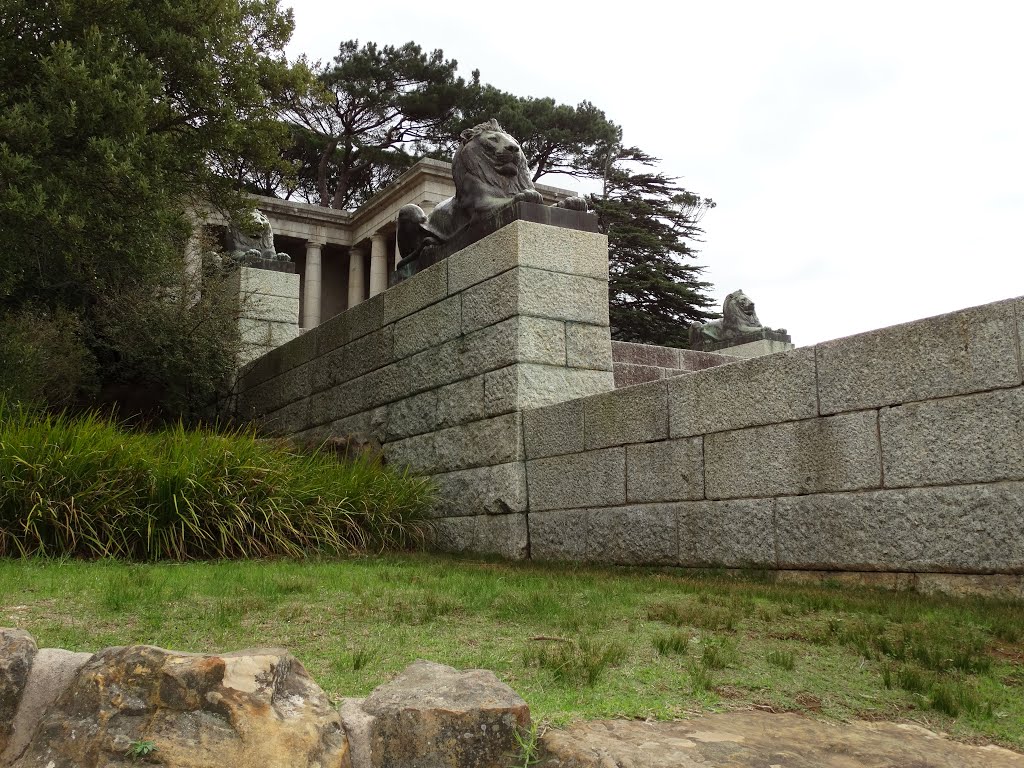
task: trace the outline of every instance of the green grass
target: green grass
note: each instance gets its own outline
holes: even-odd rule
[[[424,515],[433,494],[429,482],[365,461],[339,463],[332,455],[296,452],[287,443],[262,441],[249,432],[222,433],[174,428],[155,433],[128,432],[92,414],[74,418],[22,409],[0,400],[0,556],[39,555],[94,558],[113,557],[131,560],[237,558],[331,554],[407,547],[420,541],[424,532]],[[130,600],[133,587],[126,583],[120,591]],[[115,604],[122,597],[110,594]]]
[[[843,587],[775,584],[763,577],[734,578],[719,574],[464,561],[424,555],[391,555],[328,560],[129,564],[110,561],[0,560],[0,624],[29,629],[43,646],[85,650],[126,643],[147,643],[192,652],[228,651],[257,646],[289,647],[331,696],[363,696],[420,657],[464,668],[487,667],[525,697],[535,717],[557,725],[580,717],[676,718],[701,710],[755,707],[775,711],[808,711],[824,717],[912,720],[966,739],[984,739],[1024,749],[1024,612],[1019,604],[977,599],[953,599]]]

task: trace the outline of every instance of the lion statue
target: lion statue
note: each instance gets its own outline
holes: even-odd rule
[[[233,221],[229,223],[225,246],[225,250],[235,261],[244,262],[263,260],[290,261],[290,256],[286,253],[276,251],[272,226],[269,218],[258,209],[253,209],[251,221],[244,226],[240,226]]]
[[[398,268],[416,261],[427,249],[435,248],[478,219],[514,202],[543,203],[543,199],[532,183],[526,158],[518,142],[504,131],[495,119],[462,131],[460,137],[461,143],[454,155],[451,165],[456,195],[439,203],[428,217],[418,205],[405,205],[398,213],[398,248],[402,258]],[[573,196],[559,202],[557,207],[586,212],[587,206],[584,198]]]
[[[756,314],[754,302],[740,289],[729,294],[725,299],[723,307],[723,318],[706,323],[695,322],[690,327],[690,340],[692,349],[701,349],[707,343],[728,341],[737,337],[765,330]]]

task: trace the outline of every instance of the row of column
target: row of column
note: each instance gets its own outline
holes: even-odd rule
[[[321,317],[322,277],[322,249],[325,244],[322,240],[309,239],[306,245],[306,259],[303,285],[304,303],[302,327],[308,330],[320,324]],[[369,298],[379,294],[387,288],[389,270],[387,241],[384,234],[378,233],[370,237]],[[368,298],[365,291],[365,269],[366,253],[364,245],[350,247],[348,293],[346,308],[350,308]]]

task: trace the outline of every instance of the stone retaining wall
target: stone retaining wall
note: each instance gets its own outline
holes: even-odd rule
[[[493,552],[504,556],[646,564],[838,571],[986,574],[1024,574],[1024,400],[1020,347],[1024,324],[1024,300],[1015,299],[817,345],[615,389],[607,309],[607,256],[604,236],[518,221],[254,362],[240,374],[239,414],[277,432],[315,440],[360,432],[378,438],[389,461],[435,477],[442,498],[434,510],[438,547],[453,551]],[[680,355],[657,368],[682,371],[684,351],[616,344],[616,356]]]
[[[1024,398],[1020,357],[1024,301],[1015,299],[795,350],[535,410],[524,413],[531,557],[641,564],[806,569],[1014,574],[1024,572]]]
[[[522,433],[523,410],[613,389],[607,284],[607,242],[605,236],[518,220],[387,291],[331,319],[242,369],[238,384],[238,415],[272,432],[311,441],[359,432],[379,440],[389,461],[435,477],[443,498],[435,514],[460,518],[459,545],[486,548],[513,557],[526,556],[526,478]]]

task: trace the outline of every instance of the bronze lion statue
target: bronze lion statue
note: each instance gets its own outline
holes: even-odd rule
[[[453,156],[452,170],[456,195],[439,203],[429,216],[416,204],[405,205],[398,213],[398,248],[402,258],[398,269],[417,260],[428,249],[437,247],[478,219],[514,202],[543,203],[543,199],[531,180],[527,160],[518,142],[502,129],[495,119],[462,131],[460,136],[461,144]],[[560,201],[558,207],[586,212],[587,204],[583,198],[574,196]]]
[[[705,343],[728,341],[737,337],[761,331],[764,328],[756,315],[754,302],[746,296],[742,289],[730,293],[725,299],[723,307],[723,318],[706,323],[695,322],[690,327],[691,348],[700,349]]]

